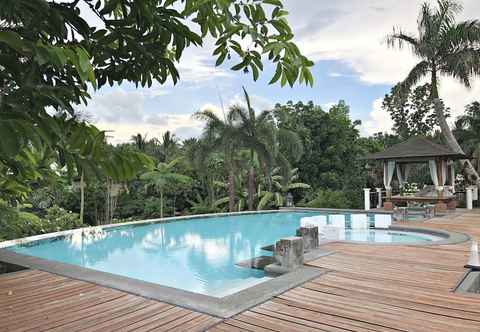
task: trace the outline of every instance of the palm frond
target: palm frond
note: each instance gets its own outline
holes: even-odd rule
[[[387,35],[385,39],[385,41],[388,47],[393,48],[404,49],[402,48],[406,45],[410,46],[413,51],[415,52],[418,47],[419,43],[419,41],[417,40],[413,34],[406,33],[397,28],[394,28],[392,34]]]
[[[472,76],[480,75],[480,49],[470,48],[465,48],[463,49],[449,54],[443,57],[443,62],[440,68],[441,72],[454,78],[461,82],[465,87],[470,88],[472,83],[470,81]]]
[[[255,123],[255,112],[251,105],[250,98],[245,88],[246,87],[242,87],[244,94],[245,100],[247,105],[248,113],[249,111],[249,116],[253,123]]]
[[[405,94],[423,78],[427,75],[430,69],[430,64],[426,61],[421,61],[414,66],[409,73],[406,79],[398,85],[398,89],[397,91],[402,94]]]
[[[297,189],[310,189],[311,187],[310,185],[303,183],[293,183],[288,186],[289,191],[290,190]]]
[[[264,193],[258,204],[257,209],[259,210],[263,210],[270,202],[273,197],[273,193],[269,192],[264,192]]]
[[[303,143],[300,137],[296,132],[282,128],[278,130],[278,139],[281,151],[285,154],[292,159],[291,162],[296,162],[300,159],[304,152]]]

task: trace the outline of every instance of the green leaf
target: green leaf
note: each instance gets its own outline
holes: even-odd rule
[[[279,0],[263,0],[263,3],[266,4],[272,5],[280,7],[283,7],[283,3]]]
[[[252,64],[251,62],[250,67],[252,70],[253,77],[254,81],[258,81],[257,80],[259,76],[259,71],[257,67],[253,62]]]
[[[2,138],[0,141],[0,148],[1,154],[7,156],[12,157],[18,154],[20,150],[21,145],[19,141],[20,138],[18,134],[14,129],[10,121],[0,121],[0,131],[2,134]]]
[[[26,44],[18,34],[12,31],[0,31],[0,42],[6,43],[8,46],[14,49],[18,52],[23,54],[27,52],[28,48]]]
[[[91,68],[90,57],[88,53],[83,48],[77,47],[76,50],[78,57],[80,69],[85,73],[87,73],[90,69]]]
[[[216,65],[215,63],[216,66],[220,66],[224,61],[226,57],[227,53],[228,52],[223,52],[223,54],[222,52],[216,61]]]

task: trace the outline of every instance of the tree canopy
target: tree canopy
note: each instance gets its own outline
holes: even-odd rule
[[[397,93],[406,94],[424,78],[428,78],[430,82],[430,97],[433,103],[437,122],[447,143],[452,150],[462,152],[462,149],[452,132],[447,122],[443,104],[439,98],[438,87],[441,75],[451,77],[466,87],[470,89],[472,78],[480,75],[480,20],[468,20],[457,22],[456,19],[463,9],[460,3],[454,0],[437,0],[436,6],[432,6],[429,2],[424,2],[421,7],[419,17],[417,21],[418,34],[407,33],[397,28],[386,38],[387,44],[392,47],[402,48],[406,45],[410,47],[411,51],[420,60],[410,71],[406,78],[398,85]],[[480,177],[468,159],[462,161],[471,181],[480,184]]]
[[[34,159],[24,157],[29,149],[48,150],[58,154],[63,130],[57,119],[75,118],[75,105],[88,102],[91,92],[107,84],[112,85],[127,81],[139,86],[149,87],[156,81],[162,84],[170,80],[175,84],[180,78],[177,66],[187,48],[203,46],[207,40],[214,40],[215,48],[212,52],[217,66],[228,60],[232,69],[250,72],[255,81],[263,69],[263,60],[277,65],[272,82],[292,85],[298,81],[312,86],[313,78],[309,70],[313,63],[304,56],[293,41],[293,33],[287,22],[288,13],[280,0],[221,0],[215,1],[193,0],[142,0],[74,0],[61,2],[50,0],[5,0],[0,3],[0,130],[6,138],[0,142],[0,169],[2,173],[34,177],[38,175],[23,165],[24,171],[15,168],[20,157],[26,162]],[[86,21],[87,14],[96,18],[95,22]],[[162,151],[167,159],[172,147]],[[10,186],[12,193],[16,187]]]
[[[416,87],[409,91],[399,93],[400,85],[394,86],[389,94],[385,95],[382,104],[382,108],[388,112],[394,122],[393,130],[401,139],[406,140],[412,136],[421,135],[425,136],[432,135],[438,123],[434,108],[434,104],[430,96],[430,84],[427,83]],[[446,117],[450,116],[448,107],[445,111]]]

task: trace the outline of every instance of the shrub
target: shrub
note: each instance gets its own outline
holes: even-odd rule
[[[57,206],[54,206],[48,209],[45,218],[40,218],[34,214],[17,210],[8,206],[5,202],[0,201],[0,240],[7,240],[42,234],[77,228],[86,226],[80,223],[79,215],[63,209]]]
[[[159,218],[160,216],[160,208],[161,202],[159,198],[153,197],[149,197],[151,198],[146,199],[144,203],[143,214],[146,218]],[[166,216],[166,204],[164,201],[164,213]]]
[[[350,204],[349,203],[347,197],[343,191],[334,191],[327,189],[319,189],[316,193],[314,199],[307,203],[307,207],[318,208],[348,208]]]
[[[87,226],[80,222],[79,214],[68,211],[58,206],[54,206],[48,209],[47,208],[47,213],[42,223],[44,227],[43,233],[46,233],[78,228]]]

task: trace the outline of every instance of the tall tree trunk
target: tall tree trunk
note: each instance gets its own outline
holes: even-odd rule
[[[84,172],[82,169],[80,180],[80,220],[81,224],[83,224],[84,218],[84,214],[85,196],[85,189],[84,176]]]
[[[177,216],[176,215],[176,192],[174,193],[173,204],[173,210],[172,208],[173,212],[173,217]]]
[[[229,212],[234,212],[235,210],[235,177],[233,168],[230,168],[230,171],[228,181],[229,204]]]
[[[454,136],[449,125],[447,123],[444,111],[444,106],[442,102],[439,98],[438,91],[438,83],[436,74],[436,70],[432,70],[431,95],[434,105],[435,113],[437,118],[438,124],[441,128],[442,134],[445,139],[447,144],[450,148],[456,152],[464,154],[463,150]],[[468,158],[463,160],[459,160],[467,176],[469,181],[476,183],[477,186],[480,186],[480,178],[476,170]]]
[[[255,185],[255,169],[253,165],[250,168],[249,172],[248,195],[248,208],[250,211],[254,210],[254,205]]]
[[[164,199],[163,194],[163,190],[160,190],[160,217],[163,218],[163,207],[164,203],[163,201]]]

